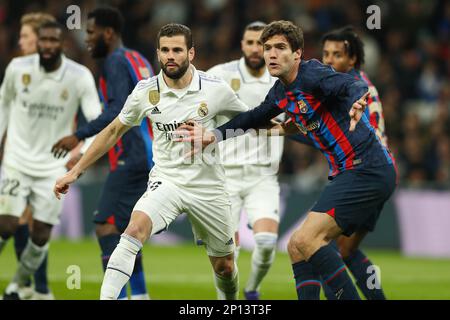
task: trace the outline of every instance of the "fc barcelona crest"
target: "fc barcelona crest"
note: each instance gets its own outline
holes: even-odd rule
[[[308,110],[308,108],[306,104],[303,100],[299,100],[298,102],[297,100],[297,103],[301,113],[306,113]]]
[[[203,103],[201,103],[199,108],[198,110],[198,114],[200,117],[204,117],[208,114],[208,110],[207,105],[204,101]]]
[[[231,87],[234,91],[238,91],[240,88],[240,79],[232,79],[231,82]]]
[[[152,105],[156,105],[160,100],[160,92],[159,94],[158,90],[152,90],[150,91],[149,92],[149,101]]]

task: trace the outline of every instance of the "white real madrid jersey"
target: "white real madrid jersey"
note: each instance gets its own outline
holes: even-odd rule
[[[127,100],[119,118],[122,123],[129,126],[138,126],[145,116],[151,120],[154,137],[153,144],[153,160],[155,165],[151,173],[169,179],[174,183],[186,187],[223,187],[224,175],[224,170],[221,164],[218,148],[214,149],[215,161],[199,161],[199,159],[186,159],[185,154],[190,148],[190,143],[173,142],[173,133],[179,126],[188,120],[195,120],[207,129],[213,129],[223,124],[241,112],[247,111],[248,107],[236,97],[236,95],[224,81],[218,78],[196,70],[192,64],[188,71],[193,73],[192,81],[188,87],[183,90],[176,90],[169,88],[166,84],[161,71],[158,75],[139,82]]]
[[[223,162],[225,166],[238,166],[247,164],[272,165],[278,166],[283,150],[283,137],[268,137],[263,135],[259,136],[251,134],[248,134],[229,139],[221,143],[221,153]],[[251,108],[257,107],[265,98],[267,94],[277,79],[270,75],[267,68],[261,77],[255,77],[248,72],[243,56],[240,60],[236,60],[215,66],[206,72],[225,80],[236,93],[243,102]]]
[[[94,79],[90,71],[86,67],[62,56],[62,64],[57,70],[48,73],[39,65],[39,54],[35,54],[13,59],[7,67],[4,79],[0,91],[0,139],[2,138],[7,126],[7,135],[3,163],[28,175],[36,177],[45,177],[61,170],[67,161],[68,157],[56,159],[51,152],[51,146],[64,136],[71,134],[77,112],[80,105],[87,121],[92,120],[101,113],[101,107]]]

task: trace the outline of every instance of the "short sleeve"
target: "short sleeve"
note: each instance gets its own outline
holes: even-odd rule
[[[133,91],[128,97],[119,115],[119,120],[124,124],[128,126],[139,126],[145,116],[144,104],[140,102],[140,98],[142,91],[137,89],[137,85]]]

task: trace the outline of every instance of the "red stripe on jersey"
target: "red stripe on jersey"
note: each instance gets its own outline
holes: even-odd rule
[[[135,60],[132,55],[129,51],[126,51],[125,54],[126,58],[128,59],[132,66],[133,70],[135,73],[138,79],[138,81],[142,80],[143,78],[140,72]]]

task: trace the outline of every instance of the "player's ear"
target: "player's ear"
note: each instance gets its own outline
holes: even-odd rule
[[[195,51],[194,47],[193,47],[189,49],[188,54],[189,58],[189,62],[192,62],[195,56]]]
[[[357,59],[356,55],[352,56],[354,57],[350,57],[349,62],[352,67],[355,67]]]
[[[294,59],[297,60],[301,59],[303,51],[301,50],[303,49],[298,49],[294,51]]]
[[[107,42],[111,41],[111,38],[112,40],[114,34],[114,30],[110,27],[106,27],[103,32],[104,33],[105,41]]]

